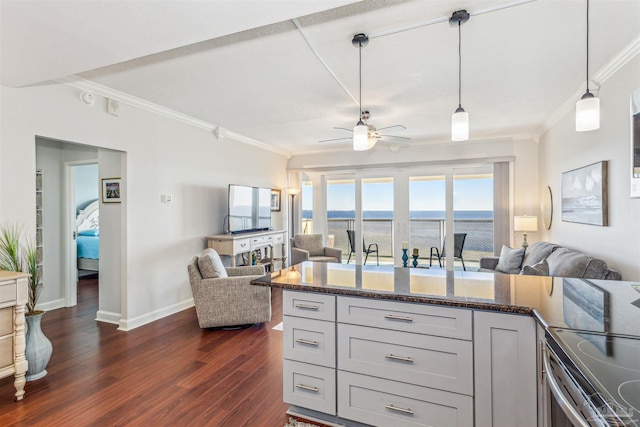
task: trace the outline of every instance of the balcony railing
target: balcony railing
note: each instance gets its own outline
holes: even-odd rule
[[[454,224],[455,233],[467,233],[463,254],[465,262],[478,262],[481,257],[492,256],[494,252],[493,243],[493,219],[455,219]],[[418,248],[421,259],[428,259],[431,246],[441,249],[445,234],[445,221],[440,219],[411,219],[410,224],[410,256],[413,248]],[[393,240],[394,231],[393,226],[394,222],[390,219],[363,219],[363,232],[365,244],[378,243],[380,257],[388,258],[392,260],[394,251]],[[334,247],[342,249],[344,257],[348,257],[350,249],[346,230],[353,229],[354,219],[344,219],[330,218],[328,222],[328,234],[334,236]],[[302,228],[310,232],[313,228],[311,218],[304,223]]]

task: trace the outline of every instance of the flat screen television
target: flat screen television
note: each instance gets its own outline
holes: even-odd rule
[[[268,230],[271,226],[271,190],[272,189],[230,184],[228,194],[228,221],[230,233],[240,233],[244,232]]]

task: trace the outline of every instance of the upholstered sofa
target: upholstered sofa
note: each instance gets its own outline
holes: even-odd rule
[[[322,234],[297,234],[290,240],[291,246],[291,264],[294,265],[306,261],[337,263],[342,263],[342,253],[341,249],[331,248],[324,245]]]
[[[263,266],[224,267],[219,255],[212,249],[206,249],[200,257],[193,257],[188,266],[188,270],[197,318],[201,328],[222,327],[236,326],[267,322],[271,320],[271,291],[269,287],[250,285],[251,281],[266,274]]]
[[[520,255],[521,248],[512,249],[504,246],[501,252],[501,257],[487,257],[481,258],[479,271],[498,272],[513,274],[544,275],[559,277],[567,277],[591,279],[622,280],[619,272],[609,269],[605,261],[566,247],[553,243],[541,241],[532,244]]]

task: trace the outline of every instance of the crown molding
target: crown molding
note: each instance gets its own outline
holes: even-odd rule
[[[603,84],[640,53],[640,37],[639,35],[626,46],[596,73],[593,76],[590,80],[596,86],[598,91]],[[586,82],[543,122],[543,124],[535,134],[535,139],[539,140],[543,134],[549,130],[563,118],[567,114],[575,108],[575,104],[585,92],[586,88]]]
[[[73,75],[53,80],[55,82],[110,99],[115,100],[121,103],[173,120],[201,129],[205,130],[213,134],[219,127],[218,125],[184,114],[168,108],[108,87]],[[231,140],[263,149],[290,158],[292,153],[227,129],[225,137]]]

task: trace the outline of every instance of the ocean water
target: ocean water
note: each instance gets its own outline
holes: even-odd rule
[[[493,255],[493,211],[457,211],[454,216],[454,233],[467,233],[463,254],[465,260],[476,261],[483,256]],[[411,211],[410,216],[410,249],[418,248],[421,258],[428,258],[432,247],[441,248],[444,235],[444,211]],[[393,216],[393,211],[364,211],[363,234],[365,246],[374,243],[378,245],[380,256],[392,256]],[[346,230],[353,227],[354,211],[329,211],[327,216],[329,220],[329,234],[335,235],[335,246],[342,249],[344,253],[349,254],[350,246]],[[303,211],[303,218],[310,219],[311,211]]]

